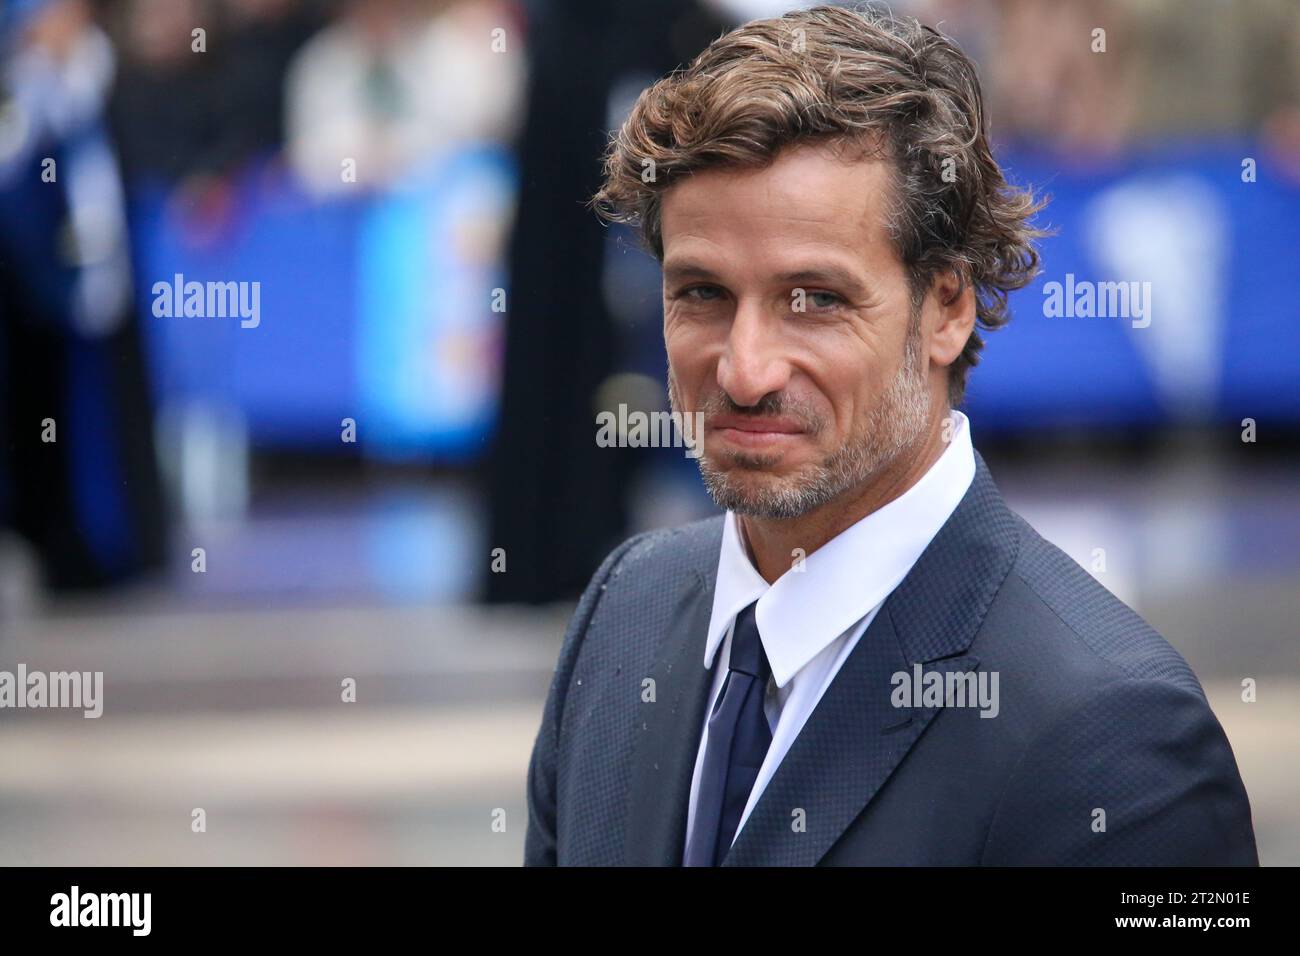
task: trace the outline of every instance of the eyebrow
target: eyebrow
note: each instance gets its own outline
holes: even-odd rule
[[[825,266],[780,273],[774,277],[776,281],[794,284],[798,286],[823,284],[837,286],[852,294],[864,297],[868,290],[863,281],[847,271],[835,266]],[[666,263],[663,268],[664,278],[671,283],[692,278],[720,283],[720,277],[714,272],[701,264],[691,261]]]

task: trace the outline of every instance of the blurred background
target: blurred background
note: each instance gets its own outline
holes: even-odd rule
[[[800,5],[785,0],[4,0],[0,37],[0,669],[103,671],[104,717],[86,721],[78,711],[0,710],[0,864],[518,864],[523,851],[526,765],[568,612],[601,557],[631,533],[712,514],[693,462],[674,449],[600,449],[592,438],[600,409],[666,409],[659,272],[628,231],[602,227],[583,203],[598,187],[600,150],[639,92],[733,25]],[[980,64],[999,157],[1013,181],[1048,193],[1042,278],[1012,298],[1013,323],[990,338],[965,404],[975,439],[1012,506],[1160,629],[1194,666],[1232,743],[1251,799],[1263,863],[1300,865],[1300,4],[1295,0],[895,1],[891,8],[943,26]],[[1044,316],[1043,283],[1076,279],[1150,282],[1153,322]],[[246,312],[219,317],[185,314],[185,283],[234,283]]]

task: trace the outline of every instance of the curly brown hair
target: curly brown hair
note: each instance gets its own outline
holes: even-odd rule
[[[907,272],[914,314],[938,272],[952,271],[977,293],[977,325],[949,374],[949,402],[954,407],[962,401],[968,369],[977,363],[984,343],[977,329],[994,330],[1008,322],[1007,294],[1032,280],[1039,262],[1032,240],[1044,234],[1028,221],[1045,204],[1027,190],[1009,186],[989,147],[981,89],[974,64],[949,38],[915,20],[878,11],[819,6],[745,24],[715,40],[686,67],[673,72],[643,91],[620,130],[612,136],[604,158],[604,183],[590,203],[604,221],[637,224],[648,251],[662,263],[661,204],[664,192],[683,176],[706,168],[764,168],[784,147],[817,141],[858,143],[871,155],[890,160],[894,185],[888,227]]]

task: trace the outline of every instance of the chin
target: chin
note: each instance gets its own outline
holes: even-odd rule
[[[767,475],[779,480],[793,479],[808,465],[795,450],[788,450],[765,453],[740,450],[729,450],[719,453],[705,454],[704,458],[714,470],[729,477],[735,475]]]
[[[718,506],[742,515],[765,518],[786,518],[797,517],[808,511],[810,486],[817,483],[800,471],[775,473],[770,469],[744,468],[731,463],[724,467],[718,467],[711,462],[710,474],[705,476],[705,482],[711,496]]]

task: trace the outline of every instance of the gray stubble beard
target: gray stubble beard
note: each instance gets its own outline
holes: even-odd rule
[[[753,490],[735,477],[735,471],[759,473],[777,462],[770,456],[733,456],[734,469],[719,469],[706,451],[697,461],[706,489],[718,507],[748,517],[767,519],[798,518],[826,505],[847,492],[865,486],[887,469],[898,457],[922,439],[930,423],[930,401],[921,364],[921,344],[919,322],[914,318],[909,327],[904,364],[867,420],[864,431],[807,471]],[[670,367],[668,383],[670,402],[673,411],[682,410],[675,380]],[[712,412],[719,401],[711,400],[700,411]]]

